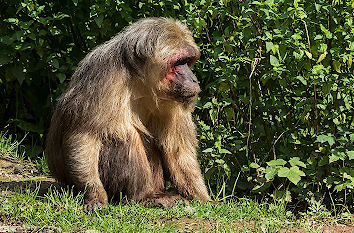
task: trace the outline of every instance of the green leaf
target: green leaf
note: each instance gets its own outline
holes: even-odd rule
[[[347,151],[347,152],[349,159],[350,160],[354,159],[354,151]]]
[[[304,53],[303,50],[299,50],[299,53],[298,53],[295,51],[293,51],[293,55],[295,58],[295,59],[299,60],[303,57]]]
[[[276,54],[279,50],[279,45],[275,44],[272,43],[274,42],[266,42],[266,49],[267,53],[271,51],[272,51],[273,54]]]
[[[59,73],[55,75],[59,78],[60,83],[63,83],[65,81],[66,77],[66,75],[62,73]]]
[[[317,63],[319,63],[323,60],[324,60],[327,54],[327,51],[326,51],[320,55],[318,60]]]
[[[101,15],[99,16],[94,19],[98,27],[101,28],[104,18],[103,15]]]
[[[334,188],[334,190],[338,192],[341,191],[346,188],[346,184],[344,183],[343,183],[336,185]]]
[[[260,167],[258,164],[253,162],[254,163],[252,163],[248,166],[251,168],[255,168],[255,169]]]
[[[274,55],[275,54],[279,51],[279,45],[275,45],[272,47],[272,51]]]
[[[299,157],[294,157],[290,159],[289,162],[291,166],[299,166],[305,168],[306,168],[306,167],[305,163],[301,162]]]
[[[285,160],[281,159],[276,159],[278,160],[272,160],[266,163],[270,166],[284,166],[287,162]]]
[[[335,144],[335,140],[334,136],[333,136],[330,134],[326,135],[321,135],[317,136],[317,138],[315,142],[325,143],[326,142],[331,146],[333,146],[334,142]]]
[[[290,181],[296,185],[297,185],[300,180],[301,180],[301,176],[305,176],[305,173],[300,170],[297,166],[294,166],[290,168],[290,169],[286,167],[283,167],[279,169],[278,174],[279,177],[285,177],[289,179]]]
[[[340,158],[341,157],[332,154],[329,158],[329,163],[331,163],[339,160]]]
[[[296,79],[298,79],[302,84],[307,85],[307,81],[305,80],[303,76],[297,76]]]
[[[265,178],[268,180],[272,180],[277,173],[278,169],[275,167],[267,167],[266,170]]]
[[[315,75],[319,75],[325,73],[326,70],[325,67],[321,64],[317,65],[314,65],[312,69],[312,73]]]
[[[234,108],[225,108],[225,111],[226,117],[228,121],[232,120],[233,116],[234,118],[235,113],[233,109]]]
[[[219,153],[224,154],[233,154],[231,152],[226,149],[221,149],[220,148]]]
[[[202,151],[204,153],[209,153],[213,152],[213,148],[208,148]]]
[[[18,23],[19,20],[15,18],[10,18],[3,20],[6,22],[15,24]]]
[[[11,67],[10,70],[11,74],[17,79],[20,84],[21,86],[25,78],[25,75],[23,71],[23,68],[19,66],[13,66],[15,67]]]
[[[0,51],[0,66],[4,65],[10,62],[11,60],[11,58],[7,52],[8,51]]]
[[[329,157],[327,156],[323,156],[318,163],[319,166],[323,166],[329,164]]]
[[[350,136],[350,141],[353,142],[354,142],[354,134],[350,134],[349,138]]]
[[[44,129],[39,125],[38,125],[24,121],[20,119],[14,119],[12,122],[16,124],[17,126],[23,130],[33,132],[39,133],[43,133]]]
[[[336,149],[332,149],[331,151],[332,153],[330,157],[329,158],[329,163],[331,163],[339,160],[339,159],[344,161],[346,156],[344,152],[340,151],[339,151]]]
[[[305,51],[306,56],[307,55],[309,59],[312,59],[312,53],[306,50]]]
[[[331,32],[321,24],[320,26],[321,30],[325,35],[327,39],[332,39],[333,36]]]
[[[341,73],[341,63],[339,61],[335,60],[333,62],[333,66],[335,70],[339,73]]]
[[[60,20],[64,18],[69,18],[70,16],[66,14],[61,13],[59,14],[54,16],[54,18]]]
[[[57,59],[53,59],[51,63],[53,67],[56,67],[54,68],[59,69],[59,61]]]
[[[270,56],[270,64],[273,66],[278,67],[279,65],[279,61],[275,56],[271,55]]]
[[[323,36],[319,34],[315,36],[314,40],[319,40],[323,38]]]
[[[213,104],[210,102],[208,102],[204,104],[203,107],[204,109],[211,108],[212,108]]]
[[[272,47],[273,47],[273,43],[271,42],[266,42],[266,52],[269,53],[267,52],[271,51]]]

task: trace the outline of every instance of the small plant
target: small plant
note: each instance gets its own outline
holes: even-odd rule
[[[12,156],[10,157],[18,158],[22,160],[24,158],[25,152],[22,147],[22,150],[21,148],[21,144],[25,137],[24,137],[19,141],[13,139],[11,135],[8,135],[7,137],[6,133],[0,132],[0,156],[3,155]]]

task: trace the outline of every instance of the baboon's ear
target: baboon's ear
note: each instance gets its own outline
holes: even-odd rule
[[[143,77],[144,73],[143,70],[149,58],[151,59],[154,55],[159,34],[150,30],[151,31],[141,31],[137,32],[133,39],[129,39],[125,40],[122,44],[121,50],[123,64],[126,66],[132,76]]]
[[[138,50],[137,42],[136,40],[133,44],[129,41],[125,41],[122,46],[122,61],[124,65],[128,70],[130,73],[132,77],[138,76],[139,77],[143,77],[144,73],[143,75],[142,67],[144,67],[146,63],[147,59],[147,57]]]

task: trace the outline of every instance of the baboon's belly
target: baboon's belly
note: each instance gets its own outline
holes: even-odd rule
[[[99,163],[99,168],[100,178],[108,195],[109,198],[119,199],[121,196],[125,196],[129,199],[134,200],[139,200],[146,195],[153,192],[157,189],[160,191],[163,189],[163,178],[161,161],[158,159],[148,158],[145,151],[139,151],[121,142],[111,141],[103,144],[100,154]]]
[[[104,143],[101,149],[99,159],[99,168],[100,178],[102,182],[109,197],[113,197],[118,198],[121,194],[126,195],[128,191],[126,190],[128,183],[133,171],[131,169],[129,165],[128,152],[127,146],[120,142],[114,141]]]

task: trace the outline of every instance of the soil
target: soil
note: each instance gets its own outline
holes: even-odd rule
[[[166,219],[161,221],[165,223],[177,225],[178,228],[182,229],[187,232],[214,232],[219,222],[211,219],[201,219],[181,218],[177,219],[173,218],[171,219]],[[354,233],[354,226],[346,224],[330,224],[326,225],[316,224],[309,225],[308,227],[292,227],[289,223],[285,223],[283,227],[280,231],[282,233],[301,233],[310,232],[335,233]],[[232,230],[236,232],[242,232],[246,229],[251,232],[258,232],[262,227],[254,221],[241,221],[234,220],[232,223]]]
[[[39,187],[39,194],[43,194],[47,192],[48,188],[52,185],[57,186],[57,184],[54,179],[44,175],[36,169],[36,165],[28,161],[20,160],[6,156],[0,155],[0,194],[8,193],[20,190],[24,190],[29,187],[32,189]]]

